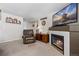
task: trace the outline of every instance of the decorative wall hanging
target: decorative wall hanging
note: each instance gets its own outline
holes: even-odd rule
[[[42,22],[43,27],[46,23],[46,21],[42,21]]]
[[[47,23],[46,22],[47,17],[46,17],[39,19],[43,22],[41,23],[43,26]]]
[[[10,23],[17,24],[21,24],[21,21],[20,21],[15,18],[14,19],[10,17],[6,17],[6,23]]]
[[[35,24],[33,24],[32,27],[35,27]]]

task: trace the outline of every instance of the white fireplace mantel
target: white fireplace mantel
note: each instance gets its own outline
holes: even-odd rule
[[[49,31],[49,37],[50,35],[49,40],[50,45],[51,43],[51,34],[54,34],[64,36],[64,56],[69,56],[70,54],[70,32],[64,31]]]

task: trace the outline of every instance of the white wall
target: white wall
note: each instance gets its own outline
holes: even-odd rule
[[[23,21],[23,28],[26,29],[26,23],[27,22]]]
[[[35,21],[34,23],[26,21],[23,22],[24,26],[24,29],[33,29],[34,35],[36,34],[36,25]],[[33,27],[32,28],[33,23],[35,26]]]
[[[10,41],[17,40],[22,38],[23,26],[23,18],[18,16],[15,16],[11,14],[9,14],[2,12],[1,15],[0,28],[0,43]],[[15,18],[21,21],[21,24],[17,24],[7,23],[5,22],[6,18],[7,17],[9,17],[7,16],[14,18]]]
[[[25,29],[33,29],[32,24],[31,22],[25,21],[23,22],[24,28]]]
[[[47,34],[49,31],[49,27],[53,26],[52,25],[52,15],[54,15],[52,13],[54,13],[54,12],[51,13],[50,12],[47,16],[46,15],[47,19],[43,19],[46,21],[46,25],[45,26],[41,26],[43,25],[41,24],[43,20],[39,20],[38,19],[38,24],[39,26],[38,27],[39,31],[43,33],[43,34]]]
[[[39,28],[39,32],[43,34],[49,33],[48,32],[48,23],[47,19],[44,19],[45,22],[46,20],[46,23],[43,27],[42,22],[43,20],[39,20],[38,22],[40,23],[38,23],[39,27],[37,28]]]

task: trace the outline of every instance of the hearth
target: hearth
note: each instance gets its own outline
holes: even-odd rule
[[[55,34],[51,34],[51,44],[55,46],[55,47],[63,52],[64,55],[64,36],[57,35]]]

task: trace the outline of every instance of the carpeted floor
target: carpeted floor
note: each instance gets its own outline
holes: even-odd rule
[[[0,43],[0,55],[3,56],[62,56],[62,54],[52,46],[47,43],[48,44],[38,41],[34,42],[36,43],[28,44],[23,44],[22,40],[15,40],[17,41],[13,41],[4,43]]]

